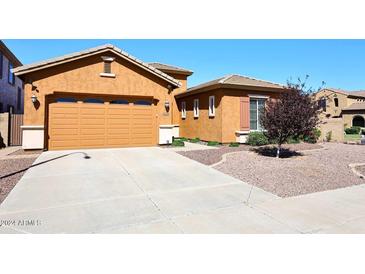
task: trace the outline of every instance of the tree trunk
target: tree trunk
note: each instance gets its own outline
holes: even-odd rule
[[[276,158],[280,158],[280,156],[281,144],[278,144]]]

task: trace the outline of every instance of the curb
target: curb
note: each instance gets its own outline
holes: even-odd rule
[[[362,174],[356,170],[356,167],[363,166],[365,166],[365,163],[353,163],[349,164],[349,166],[355,175],[356,175],[362,179],[365,179],[365,175]]]

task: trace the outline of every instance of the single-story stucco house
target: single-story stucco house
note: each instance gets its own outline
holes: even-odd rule
[[[178,102],[180,109],[180,119],[179,124],[181,136],[189,138],[193,138],[197,137],[203,140],[212,141],[216,141],[222,143],[236,142],[245,143],[248,135],[250,131],[258,131],[262,130],[259,119],[260,109],[264,107],[265,100],[271,98],[276,99],[281,92],[285,91],[285,87],[282,85],[239,75],[230,75],[193,87],[184,92],[180,93],[175,96]]]
[[[110,44],[16,68],[12,71],[25,82],[23,140],[23,149],[46,149],[51,150],[89,148],[148,146],[171,143],[173,137],[180,136],[224,143],[239,141],[243,142],[249,131],[261,129],[258,120],[259,110],[270,96],[275,98],[286,88],[281,85],[238,75],[232,75],[187,89],[187,78],[194,72],[179,67],[158,63],[146,63]]]

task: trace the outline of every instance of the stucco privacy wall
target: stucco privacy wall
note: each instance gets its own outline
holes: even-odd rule
[[[186,118],[182,119],[180,113],[180,135],[184,137],[191,138],[199,137],[201,139],[207,141],[217,141],[223,143],[236,142],[236,131],[242,130],[249,131],[249,99],[251,95],[262,96],[266,96],[272,98],[277,98],[279,94],[274,92],[251,90],[225,89],[217,89],[212,91],[202,93],[189,96],[178,99],[179,107],[180,109],[182,100],[186,102]],[[214,118],[208,116],[209,96],[215,95],[215,101],[216,113]],[[193,117],[193,103],[194,99],[199,99],[199,110],[200,114],[198,119]],[[241,123],[241,110],[243,114],[243,119],[244,123]],[[241,109],[241,100],[242,102],[243,109]]]
[[[154,97],[155,103],[157,125],[172,123],[172,111],[167,112],[164,104],[166,100],[171,102],[174,100],[173,93],[169,94],[167,82],[137,66],[111,53],[104,53],[77,60],[38,71],[30,73],[25,76],[25,91],[24,122],[24,126],[37,126],[42,125],[47,126],[47,116],[45,115],[47,107],[46,96],[55,93],[78,93],[87,94],[94,98],[98,95],[115,95],[129,97],[129,96]],[[115,57],[115,61],[111,64],[111,72],[115,74],[115,78],[103,77],[99,74],[103,72],[103,64],[102,56],[108,56]],[[37,95],[39,106],[35,106],[30,99],[33,94]]]
[[[321,132],[320,140],[326,140],[326,137],[329,132],[331,132],[331,141],[342,142],[344,141],[344,127],[342,118],[331,118],[327,119],[322,119],[321,124],[320,122],[319,128]]]

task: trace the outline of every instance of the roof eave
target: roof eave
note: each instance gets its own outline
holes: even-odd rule
[[[64,60],[56,60],[47,64],[41,64],[38,66],[27,68],[22,69],[21,67],[16,68],[12,70],[15,76],[23,76],[26,74],[51,67],[59,65],[84,58],[98,54],[110,51],[122,58],[150,72],[156,76],[163,79],[176,87],[181,87],[180,81],[170,79],[168,78],[172,76],[167,75],[163,72],[133,57],[133,58],[128,54],[127,54],[122,51],[117,50],[113,47],[107,46],[105,48],[87,53],[83,54],[79,56],[73,56]],[[159,74],[159,72],[166,75],[166,76]]]
[[[283,92],[289,89],[282,87],[283,88],[275,87],[266,87],[254,86],[246,85],[228,84],[224,84],[218,83],[216,84],[196,89],[188,90],[186,92],[175,95],[176,98],[180,98],[187,97],[187,96],[201,93],[213,90],[226,88],[227,89],[247,90],[247,91],[251,90],[252,91],[264,91],[268,92],[273,91],[278,91]]]
[[[193,74],[193,71],[182,71],[176,70],[162,69],[158,69],[161,71],[167,73],[176,74],[190,76]]]

